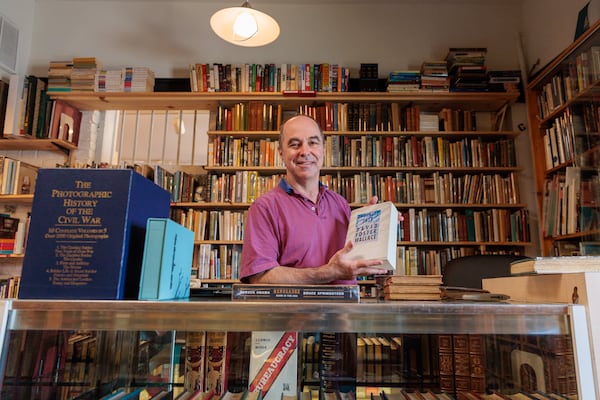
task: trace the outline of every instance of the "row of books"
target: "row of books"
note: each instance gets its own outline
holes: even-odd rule
[[[446,263],[455,258],[482,253],[479,248],[457,247],[446,247],[430,249],[425,249],[414,246],[399,245],[396,249],[396,270],[398,274],[407,275],[440,275]],[[200,279],[237,279],[239,275],[239,266],[241,250],[241,244],[223,244],[219,245],[203,243],[197,246],[194,257],[192,277]],[[488,250],[484,254],[506,254],[507,250],[494,251]]]
[[[470,209],[455,211],[449,208],[444,210],[435,210],[410,208],[405,212],[401,212],[404,219],[399,225],[398,241],[461,242],[479,242],[502,243],[506,242],[525,243],[530,241],[529,219],[527,210],[489,209],[479,211]]]
[[[0,194],[11,195],[32,194],[34,193],[37,176],[38,167],[17,159],[8,156],[0,155]]]
[[[79,92],[150,92],[154,91],[155,77],[154,73],[149,67],[134,67],[130,66],[122,67],[104,68],[100,62],[94,57],[75,57],[70,60],[54,60],[49,62],[48,69],[48,85],[47,89],[49,93],[66,92],[74,91]]]
[[[516,184],[516,175],[512,172],[505,176],[500,174],[474,174],[456,175],[452,173],[442,173],[436,172],[422,175],[410,172],[397,172],[393,175],[373,174],[366,172],[345,177],[340,174],[334,175],[323,175],[320,180],[331,189],[345,197],[351,203],[367,203],[369,195],[376,195],[380,201],[391,201],[395,203],[408,204],[519,204],[519,190]]]
[[[350,131],[363,132],[412,131],[494,131],[500,129],[498,116],[503,116],[502,112],[496,113],[485,111],[443,108],[435,112],[422,110],[418,105],[403,106],[396,102],[388,103],[355,103],[325,102],[321,104],[309,105],[300,105],[294,112],[283,110],[281,104],[274,104],[261,101],[250,101],[235,104],[230,106],[219,105],[215,116],[215,130],[222,131],[236,131],[240,130],[259,131],[279,130],[281,122],[287,118],[286,114],[292,115],[297,113],[310,116],[316,120],[324,131]],[[426,124],[422,120],[426,117],[432,123]]]
[[[251,63],[238,64],[206,63],[196,63],[189,66],[191,88],[193,92],[271,92],[294,91],[343,92],[348,91],[350,71],[347,67],[332,63],[306,64],[296,64],[284,63],[280,64],[268,63],[263,64]]]
[[[542,216],[543,230],[545,236],[556,236],[596,230],[600,227],[600,209],[597,203],[597,194],[600,189],[600,182],[597,177],[583,176],[580,167],[567,167],[564,173],[558,173],[546,179],[544,183],[544,192]]]
[[[545,119],[552,113],[567,102],[596,84],[600,77],[600,46],[591,46],[588,50],[580,52],[575,58],[567,63],[567,68],[562,68],[560,72],[553,76],[548,83],[545,84],[536,99],[540,119]]]
[[[3,128],[4,136],[12,138],[16,137],[61,139],[77,145],[78,141],[82,114],[78,109],[62,101],[50,99],[46,81],[36,76],[15,74],[10,77],[7,100],[9,104],[15,104],[14,115],[6,115],[5,122]]]
[[[247,211],[217,210],[182,209],[177,208],[171,209],[171,219],[172,219],[195,233],[195,240],[199,241],[206,240],[239,241],[243,240],[244,225]]]
[[[518,204],[520,197],[515,173],[501,174],[470,174],[458,175],[451,173],[441,173],[437,172],[421,174],[410,172],[400,172],[390,175],[362,172],[347,176],[327,174],[321,176],[321,181],[332,190],[342,195],[349,203],[364,204],[375,194],[380,200],[403,204],[485,204],[489,205]],[[234,174],[211,174],[203,191],[206,195],[205,200],[210,202],[250,204],[259,196],[277,186],[280,180],[281,175],[260,176],[257,171],[238,171]]]
[[[210,175],[206,189],[206,200],[210,202],[223,203],[240,203],[247,204],[251,203],[259,196],[276,187],[279,183],[282,175],[269,175],[265,176],[259,175],[257,171],[238,171],[234,174],[224,174],[219,175],[215,174]]]
[[[100,69],[95,72],[94,90],[97,92],[153,92],[155,84],[155,76],[153,71],[147,67],[122,67],[124,68]]]
[[[368,135],[357,137],[339,135],[326,137],[324,167],[429,167],[470,168],[493,167],[516,167],[515,145],[512,139],[487,140],[477,137],[468,137],[452,140],[439,136],[435,137],[431,136],[420,137],[414,136],[374,136]],[[227,136],[214,136],[208,145],[208,167],[274,167],[283,168],[283,163],[278,152],[278,142],[274,139],[252,139]]]
[[[545,147],[545,157],[547,170],[568,163],[573,163],[580,166],[594,166],[597,161],[597,148],[600,141],[598,134],[598,120],[599,116],[597,103],[587,103],[580,106],[568,107],[543,131],[543,140]]]
[[[203,243],[196,247],[192,269],[192,277],[199,279],[239,279],[239,275],[241,256],[241,245],[215,245]]]
[[[12,276],[4,279],[0,279],[0,299],[17,298],[20,282],[20,276]],[[0,241],[1,243],[1,238]]]

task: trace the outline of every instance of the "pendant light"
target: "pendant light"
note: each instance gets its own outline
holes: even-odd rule
[[[218,11],[213,14],[210,20],[211,27],[216,34],[227,42],[240,46],[253,47],[265,45],[275,41],[279,35],[280,31],[278,23],[269,15],[257,10],[253,9],[248,1],[244,1],[243,6],[226,8]]]

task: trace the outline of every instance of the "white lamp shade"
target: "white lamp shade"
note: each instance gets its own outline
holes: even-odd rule
[[[226,41],[236,45],[250,47],[262,46],[272,42],[279,36],[280,30],[278,23],[270,16],[264,13],[249,7],[231,7],[220,10],[213,14],[210,20],[211,27],[216,34]],[[233,29],[236,24],[238,20],[238,26],[244,22],[242,31]],[[252,20],[256,21],[256,28],[253,27]]]

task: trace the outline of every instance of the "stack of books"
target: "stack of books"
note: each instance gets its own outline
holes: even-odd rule
[[[499,92],[512,92],[520,90],[521,76],[521,71],[517,70],[505,70],[501,71],[488,71],[488,85],[490,91]]]
[[[155,78],[154,72],[147,67],[128,67],[124,69],[124,92],[153,92],[154,88]]]
[[[384,300],[442,300],[441,288],[442,282],[442,275],[391,275],[386,278],[384,285]]]
[[[96,81],[95,92],[123,92],[123,76],[121,68],[114,68],[112,69],[102,69],[97,71],[95,79]]]
[[[73,66],[71,73],[71,91],[84,92],[94,92],[95,88],[95,81],[96,73],[99,68],[99,65],[95,57],[75,57],[72,64]]]
[[[50,61],[48,71],[48,79],[47,92],[71,92],[71,74],[73,66],[72,60],[67,61]]]
[[[487,72],[487,68],[485,65],[485,60],[487,52],[487,48],[450,48],[446,58],[450,79],[450,88],[454,91],[486,91],[488,83]]]
[[[421,66],[421,89],[425,90],[440,91],[449,91],[450,81],[448,73],[448,69],[446,61],[424,61]]]
[[[420,89],[421,85],[421,76],[420,71],[392,71],[389,75],[387,86],[387,92],[396,92],[415,91]]]

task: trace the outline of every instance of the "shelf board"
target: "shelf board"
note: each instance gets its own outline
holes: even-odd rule
[[[483,209],[498,208],[519,209],[524,208],[527,206],[522,203],[512,204],[508,203],[492,204],[488,203],[486,204],[480,203],[474,204],[452,203],[421,203],[417,204],[407,203],[395,203],[396,207],[400,209],[417,208],[443,209],[452,208],[461,209],[466,208]],[[171,203],[171,207],[177,208],[200,209],[223,209],[244,210],[250,207],[251,203],[236,203],[214,202],[182,202],[180,203]],[[363,206],[365,204],[355,203],[350,203],[350,208],[355,208]]]
[[[32,203],[33,199],[33,194],[21,194],[17,195],[0,195],[0,203]]]
[[[500,109],[503,105],[515,102],[518,97],[518,93],[501,92],[497,93],[481,92],[446,92],[415,91],[403,93],[373,92],[317,92],[314,97],[303,97],[285,96],[279,92],[254,92],[250,93],[230,92],[136,92],[98,93],[76,92],[51,94],[51,99],[59,99],[67,102],[80,110],[215,110],[219,104],[232,104],[237,102],[254,101],[262,101],[276,103],[297,104],[310,104],[317,102],[393,102],[405,104],[418,104],[425,109],[437,110],[448,106],[478,111]]]
[[[427,173],[438,172],[466,173],[487,173],[517,172],[522,170],[522,167],[420,167],[400,166],[382,167],[368,166],[366,167],[346,166],[335,167],[331,166],[324,166],[321,170],[322,174],[336,173],[340,172],[346,174],[356,172],[370,172],[371,174],[379,172],[398,172],[405,171]],[[285,173],[285,167],[267,166],[206,166],[205,170],[213,172],[220,172],[224,173],[228,172],[233,173],[237,171],[256,171],[260,173],[276,174],[277,173]]]
[[[505,137],[516,137],[521,133],[517,131],[324,131],[324,136],[342,136],[353,137],[372,136],[385,137],[389,136],[394,137],[404,137],[408,136],[425,137],[487,137],[496,137],[500,136]],[[209,137],[220,137],[224,136],[236,138],[243,138],[256,139],[265,138],[278,139],[279,135],[279,131],[237,131],[215,130],[211,130],[206,132]]]
[[[65,140],[53,139],[42,139],[27,137],[12,135],[4,135],[2,139],[0,139],[0,150],[24,150],[59,151],[66,153],[77,149],[77,146]]]

